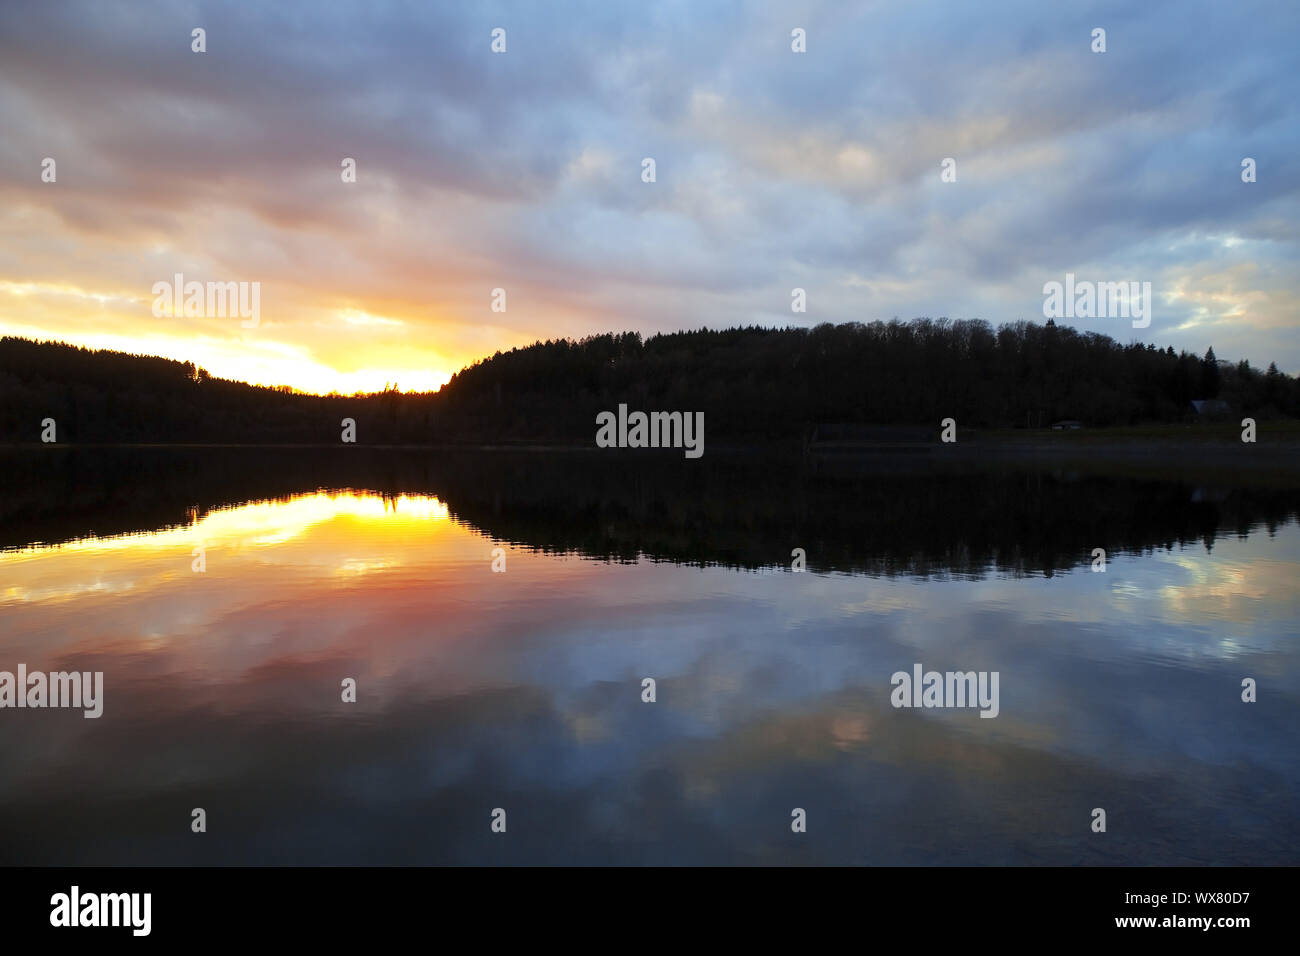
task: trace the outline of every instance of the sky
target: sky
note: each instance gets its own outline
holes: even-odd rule
[[[0,333],[190,360],[219,376],[320,392],[435,388],[473,360],[541,339],[740,325],[797,326],[924,316],[1042,322],[1045,282],[1150,281],[1154,300],[1149,328],[1118,317],[1066,321],[1123,341],[1151,342],[1300,373],[1300,5],[1292,3],[794,2],[388,3],[0,2]],[[155,282],[258,282],[260,313],[255,328],[234,316],[155,309]],[[792,289],[806,290],[806,312],[792,312]],[[1093,52],[1093,29],[1106,30],[1106,52]],[[1245,157],[1255,160],[1256,182],[1241,181]],[[806,53],[792,50],[792,30],[805,30]],[[942,181],[945,158],[955,159],[956,181]],[[655,159],[655,181],[643,182],[643,159]],[[505,52],[492,51],[495,28],[505,30]],[[346,158],[356,160],[356,182],[343,181]],[[193,51],[193,29],[204,29],[205,52]],[[504,311],[493,311],[494,289],[505,289]]]

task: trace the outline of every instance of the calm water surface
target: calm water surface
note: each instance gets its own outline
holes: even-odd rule
[[[1040,499],[1020,475],[985,476],[1022,505],[984,535],[951,516],[933,476],[911,474],[905,485],[922,496],[837,538],[878,478],[866,474],[844,487],[811,477],[786,496],[794,525],[766,529],[769,502],[743,513],[686,514],[709,488],[669,490],[662,499],[614,480],[602,493],[514,503],[487,479],[437,479],[425,491],[311,489],[264,500],[200,504],[175,521],[101,534],[83,533],[130,498],[154,494],[147,480],[112,492],[117,503],[15,505],[5,514],[12,534],[0,556],[0,669],[104,671],[104,716],[90,721],[74,710],[0,710],[0,864],[647,863],[1035,864],[1300,863],[1300,595],[1300,538],[1289,487],[1237,508],[1237,491],[1182,482],[1050,476]],[[928,669],[999,671],[1001,712],[893,709],[889,676],[919,662]],[[1113,548],[1105,573],[1090,573],[1089,521],[1052,531],[1085,487],[1087,500],[1112,502],[1123,514],[1167,515],[1144,541]],[[1040,542],[1009,559],[995,539],[1009,523]],[[791,573],[789,550],[802,546],[811,570]],[[192,808],[206,809],[208,833],[190,833]],[[1090,832],[1092,808],[1106,808],[1108,833]],[[1242,678],[1258,681],[1258,703],[1240,701]],[[790,832],[794,807],[807,810],[807,833]],[[491,812],[506,809],[507,833],[490,832]],[[642,702],[642,678],[657,680],[657,702]],[[357,681],[357,703],[341,701],[341,680]],[[196,547],[205,549],[206,573],[191,570]],[[842,510],[817,519],[827,494]],[[943,521],[960,526],[960,536],[944,540]],[[1109,544],[1100,517],[1093,547]],[[507,570],[491,570],[498,546]]]

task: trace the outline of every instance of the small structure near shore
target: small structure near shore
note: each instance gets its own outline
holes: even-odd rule
[[[1189,403],[1198,420],[1220,420],[1227,419],[1231,414],[1231,409],[1227,402],[1219,399],[1209,399],[1205,400],[1194,400]]]
[[[1079,430],[1083,427],[1081,422],[1077,420],[1062,420],[1051,425],[1052,430]]]

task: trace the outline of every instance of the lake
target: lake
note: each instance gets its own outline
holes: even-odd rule
[[[797,455],[570,453],[350,449],[46,449],[0,451],[0,671],[103,672],[102,716],[71,708],[0,708],[0,863],[48,865],[225,864],[1300,864],[1300,471],[1200,469],[1187,462],[1018,461],[901,454],[810,461]],[[998,714],[986,720],[975,707],[895,707],[893,674],[923,671],[997,673]],[[207,832],[192,832],[195,808],[202,808]]]

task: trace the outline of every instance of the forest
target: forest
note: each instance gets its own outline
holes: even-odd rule
[[[1076,420],[1089,427],[1197,421],[1192,400],[1217,399],[1226,403],[1226,414],[1264,420],[1300,417],[1300,380],[1277,370],[1218,360],[1211,348],[1202,356],[1141,343],[1121,344],[1107,336],[1057,325],[1016,322],[995,327],[981,320],[918,319],[778,329],[756,327],[674,332],[643,338],[634,331],[546,341],[494,354],[460,371],[437,393],[383,392],[349,396],[323,396],[220,379],[188,362],[9,337],[0,339],[0,442],[40,442],[42,420],[54,419],[59,442],[134,443],[338,444],[342,418],[355,419],[357,444],[544,442],[592,444],[597,415],[624,402],[635,408],[704,412],[711,445],[802,439],[817,424],[928,425],[953,416],[965,429],[1044,428],[1059,420]]]

